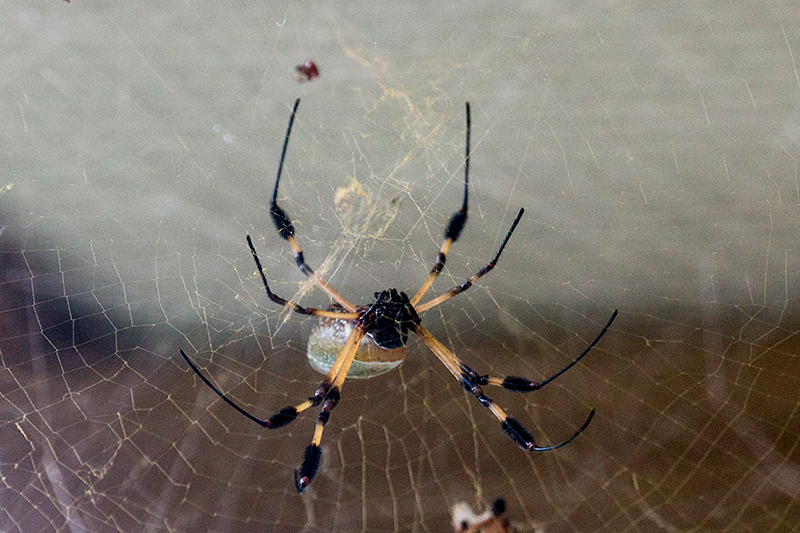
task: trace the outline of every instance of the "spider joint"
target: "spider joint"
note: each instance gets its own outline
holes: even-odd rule
[[[282,427],[290,423],[296,419],[297,415],[297,408],[290,406],[282,409],[267,420],[264,426],[270,429],[274,429]]]
[[[525,449],[530,450],[536,446],[532,436],[522,425],[519,421],[512,417],[508,417],[502,424],[502,427],[505,433],[519,446]]]
[[[274,223],[278,230],[280,237],[287,240],[294,235],[294,229],[291,220],[283,209],[275,203],[273,203],[270,210],[270,213]]]
[[[308,399],[312,402],[312,406],[316,407],[326,398],[330,388],[330,384],[323,383],[319,387],[315,392],[314,396]]]
[[[309,485],[315,476],[319,467],[321,456],[321,451],[316,444],[311,444],[306,448],[303,462],[299,471],[295,470],[295,483],[298,493],[302,493],[305,488]]]
[[[460,361],[459,365],[462,375],[462,379],[468,383],[473,387],[484,385],[488,383],[488,376],[480,376],[470,367],[464,363]],[[471,391],[473,389],[468,389]]]
[[[487,408],[491,408],[491,406],[495,403],[490,398],[486,396],[481,393],[481,394],[477,395],[476,397],[479,403],[483,406]]]
[[[463,207],[453,215],[445,232],[445,239],[449,239],[454,242],[457,240],[466,223],[467,217],[467,210]]]
[[[304,256],[302,251],[295,253],[294,259],[297,265],[303,273],[305,273],[310,270],[305,263]]]
[[[322,405],[322,411],[329,413],[338,403],[340,399],[340,392],[338,388],[334,387],[335,388],[330,389],[326,395],[325,400]]]
[[[514,392],[530,392],[540,388],[540,384],[531,381],[525,378],[513,376],[507,376],[502,382],[501,386],[507,390]]]

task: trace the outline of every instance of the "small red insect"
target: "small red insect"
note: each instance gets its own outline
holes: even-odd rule
[[[319,76],[319,70],[316,64],[312,60],[308,59],[303,64],[296,66],[297,73],[301,73],[297,80],[300,82],[310,81],[315,78]]]

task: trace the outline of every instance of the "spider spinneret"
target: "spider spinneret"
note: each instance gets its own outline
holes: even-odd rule
[[[298,268],[335,302],[327,309],[306,308],[272,293],[255,247],[249,235],[246,239],[268,298],[274,302],[298,313],[318,317],[320,321],[309,342],[309,359],[313,368],[326,375],[313,395],[299,404],[282,408],[268,419],[262,420],[247,412],[212,384],[184,352],[179,351],[190,367],[213,392],[242,415],[265,428],[275,429],[293,422],[300,413],[312,407],[320,407],[311,444],[306,448],[300,469],[295,471],[295,484],[298,492],[302,492],[314,479],[321,461],[320,443],[325,425],[341,397],[341,390],[347,377],[367,378],[383,373],[400,364],[404,358],[409,332],[414,332],[459,382],[463,389],[471,394],[501,422],[501,427],[511,440],[525,450],[541,452],[556,449],[569,443],[585,430],[595,413],[594,408],[580,427],[568,438],[554,445],[540,446],[518,420],[506,414],[483,390],[483,386],[497,386],[513,392],[530,392],[545,386],[577,364],[602,338],[617,315],[616,309],[603,329],[580,355],[556,373],[539,382],[516,376],[497,377],[479,374],[462,361],[421,325],[420,314],[470,288],[475,282],[493,269],[524,213],[521,208],[493,259],[475,274],[450,290],[421,304],[420,301],[444,267],[449,249],[458,238],[467,221],[470,150],[470,105],[466,103],[466,130],[463,201],[461,207],[452,215],[435,263],[418,292],[411,298],[394,288],[375,293],[375,301],[370,305],[355,306],[342,297],[311,269],[294,237],[295,229],[288,215],[277,203],[278,189],[292,127],[300,100],[296,99],[289,121],[273,190],[270,214],[281,238],[290,242]]]

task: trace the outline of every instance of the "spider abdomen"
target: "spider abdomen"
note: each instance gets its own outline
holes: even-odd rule
[[[308,340],[307,355],[310,364],[314,370],[323,374],[327,374],[343,347],[355,324],[355,320],[339,320],[327,318],[320,318],[318,324],[314,327]],[[388,349],[380,347],[376,342],[372,335],[365,335],[360,344],[353,363],[347,375],[348,378],[365,379],[380,375],[394,369],[404,360],[406,353],[406,346]]]
[[[352,364],[347,374],[347,378],[365,379],[386,373],[402,363],[405,357],[409,330],[419,324],[420,320],[406,294],[395,289],[375,293],[376,302],[371,305],[362,306],[357,310],[361,315],[359,319],[346,320],[322,317],[310,335],[306,354],[313,369],[323,374],[327,374],[340,354],[355,325],[359,322],[364,325],[366,333],[360,343]],[[342,311],[340,304],[333,304],[327,310],[332,311]]]

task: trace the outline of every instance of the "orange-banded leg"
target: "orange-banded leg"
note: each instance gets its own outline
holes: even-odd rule
[[[292,127],[300,101],[299,97],[294,105],[288,126],[280,159],[270,207],[270,214],[281,238],[289,242],[294,252],[295,261],[299,269],[319,287],[349,312],[355,312],[357,308],[342,297],[327,284],[323,279],[316,275],[310,266],[305,262],[303,253],[294,237],[295,230],[291,221],[285,210],[277,205],[277,194]]]
[[[283,408],[267,419],[263,420],[256,417],[248,412],[237,404],[223,393],[203,375],[201,371],[181,349],[180,353],[192,369],[208,387],[212,389],[219,397],[241,414],[263,427],[270,429],[276,429],[284,426],[295,420],[298,414],[312,407],[320,404],[326,396],[333,379],[329,374],[317,390],[314,396],[295,406],[288,406]],[[331,372],[339,368],[334,365]]]
[[[416,313],[421,313],[430,309],[440,304],[456,295],[469,289],[477,280],[490,272],[496,265],[506,245],[519,222],[524,212],[524,208],[521,208],[518,213],[508,232],[494,258],[486,264],[483,268],[460,285],[454,287],[447,292],[420,305],[415,306]]]
[[[241,414],[262,427],[270,429],[275,429],[283,426],[289,423],[295,419],[298,413],[316,404],[319,404],[320,400],[315,397],[310,398],[297,406],[283,408],[268,419],[262,420],[252,415],[230,399],[205,377],[200,370],[181,348],[180,353],[193,371],[200,377],[203,382],[223,400],[229,405]]]
[[[476,382],[480,385],[487,385],[500,386],[510,391],[517,392],[531,392],[540,389],[566,372],[581,360],[595,346],[608,330],[617,315],[618,311],[615,310],[602,330],[580,355],[559,371],[542,381],[538,382],[534,382],[524,377],[508,376],[503,378],[490,376],[486,375],[477,377]]]
[[[484,394],[481,385],[497,385],[513,391],[526,392],[540,388],[565,372],[580,360],[598,342],[610,325],[617,313],[615,311],[605,328],[582,354],[563,369],[544,381],[536,384],[525,378],[512,377],[500,378],[479,375],[450,351],[427,330],[419,325],[415,326],[415,331],[430,349],[460,383],[463,388],[474,396],[481,405],[489,409],[501,423],[504,432],[518,445],[524,449],[537,452],[553,450],[569,443],[585,430],[595,413],[594,408],[579,429],[564,441],[550,446],[538,446],[533,437],[517,419],[508,415],[490,398]]]
[[[427,291],[441,272],[446,262],[446,257],[451,245],[457,240],[467,221],[468,203],[469,166],[470,158],[470,132],[471,128],[470,107],[469,101],[465,104],[466,110],[466,130],[464,176],[464,190],[462,206],[457,212],[452,215],[444,234],[445,239],[439,251],[435,265],[431,270],[428,277],[418,292],[411,300],[411,304],[415,306]]]
[[[302,492],[315,477],[322,456],[319,447],[324,427],[332,411],[338,403],[343,383],[356,354],[359,345],[365,334],[365,325],[359,321],[355,326],[333,366],[313,396],[295,406],[288,406],[281,409],[265,421],[255,417],[230,399],[205,377],[200,370],[181,349],[180,352],[193,371],[223,400],[241,414],[262,427],[274,429],[284,426],[295,420],[298,414],[314,406],[322,404],[321,410],[317,420],[311,444],[306,448],[303,462],[299,471],[295,471],[295,481],[298,492]]]
[[[355,324],[343,348],[316,393],[314,399],[319,399],[315,405],[322,401],[322,406],[316,424],[311,444],[306,448],[302,465],[299,471],[295,471],[295,484],[298,492],[302,492],[313,480],[318,469],[321,458],[321,452],[319,448],[324,428],[332,411],[338,403],[343,385],[358,350],[360,344],[367,331],[375,327],[383,327],[382,318],[377,316],[387,298],[392,301],[394,291],[383,291],[372,305],[362,313],[359,319]]]
[[[287,307],[300,314],[344,320],[352,320],[360,317],[359,312],[345,312],[322,310],[314,308],[306,308],[285,299],[272,292],[268,284],[264,271],[257,253],[249,235],[247,235],[247,242],[254,260],[256,264],[266,292],[269,299],[276,303]]]
[[[298,414],[313,406],[319,405],[326,396],[331,385],[337,376],[342,365],[348,344],[346,344],[342,352],[332,366],[330,371],[314,395],[298,405],[285,407],[266,420],[259,419],[248,412],[230,399],[205,377],[200,370],[181,349],[180,353],[192,369],[202,380],[209,387],[223,400],[229,405],[252,421],[263,427],[271,429],[282,427],[295,420]],[[337,319],[352,320],[360,318],[360,313],[325,311],[313,308],[305,308],[284,299],[273,293],[270,289],[261,264],[251,240],[248,234],[247,241],[261,276],[268,297],[274,302],[287,307],[301,314]],[[364,336],[361,332],[359,340]]]
[[[320,387],[315,398],[319,398],[320,392],[325,391],[320,412],[317,419],[311,444],[306,447],[302,464],[299,470],[295,470],[295,483],[298,493],[302,492],[313,480],[318,470],[321,458],[321,451],[319,447],[322,437],[323,431],[332,411],[339,402],[342,388],[345,379],[355,357],[359,345],[365,334],[365,326],[359,322],[354,327],[348,339],[339,356]]]

